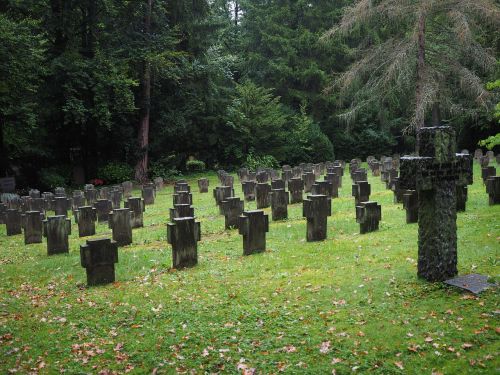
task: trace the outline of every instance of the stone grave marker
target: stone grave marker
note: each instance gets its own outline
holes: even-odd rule
[[[127,199],[132,196],[133,187],[133,183],[130,181],[124,181],[126,182],[122,182],[123,194],[125,199]]]
[[[270,197],[271,187],[272,186],[267,183],[257,183],[255,189],[256,200],[257,208],[258,209],[266,208],[270,206]]]
[[[316,179],[316,178],[313,172],[305,172],[302,178],[304,182],[304,192],[307,193],[311,192],[312,186],[314,183]]]
[[[495,167],[491,166],[489,166],[481,169],[482,175],[483,184],[486,184],[486,181],[488,178],[496,175],[496,171]]]
[[[182,191],[172,195],[173,203],[173,205],[180,204],[187,204],[192,205],[193,203],[192,194],[186,191]]]
[[[170,221],[173,222],[173,219],[177,218],[188,217],[195,217],[193,205],[192,207],[190,204],[177,204],[172,208],[170,208]]]
[[[15,177],[5,177],[4,178],[0,178],[0,193],[15,193],[16,187]]]
[[[312,186],[311,191],[312,195],[325,195],[331,198],[333,194],[333,185],[330,181],[326,180],[324,181],[316,181]]]
[[[256,182],[254,181],[246,181],[242,183],[242,190],[244,195],[244,199],[247,201],[254,201],[255,199],[255,190]]]
[[[47,251],[48,255],[51,255],[69,252],[69,244],[68,237],[71,233],[71,220],[65,216],[61,215],[50,217],[43,221],[44,229],[44,235],[47,239]]]
[[[414,223],[418,223],[418,195],[416,190],[402,190],[403,192],[402,196],[403,202],[403,207],[406,211],[406,224]]]
[[[339,181],[340,177],[335,173],[327,173],[324,179],[324,180],[329,182],[331,185],[331,197],[334,198],[338,198]]]
[[[19,210],[15,209],[7,209],[6,212],[6,218],[5,222],[6,226],[6,232],[7,236],[12,236],[22,234],[22,218],[21,213]]]
[[[99,223],[104,222],[108,222],[109,218],[109,213],[110,213],[112,209],[112,202],[106,199],[98,199],[94,204],[95,209],[96,207],[97,213],[97,218]]]
[[[25,245],[30,244],[38,243],[42,243],[43,227],[43,214],[37,211],[28,211],[23,215],[24,224],[23,222],[24,232],[24,241]]]
[[[360,234],[364,234],[366,233],[375,231],[379,229],[379,222],[381,219],[381,206],[376,203],[378,202],[368,201],[358,203],[360,204],[356,206],[356,220],[360,225]]]
[[[291,204],[299,203],[303,201],[304,181],[299,177],[295,178],[295,177],[289,181],[288,186],[288,191],[289,189],[291,199],[290,200]]]
[[[243,255],[250,255],[256,253],[260,253],[266,251],[266,234],[269,230],[269,221],[268,216],[261,210],[255,210],[251,211],[244,211],[240,217],[239,230],[239,234],[243,236]]]
[[[39,190],[35,189],[30,189],[29,192],[29,196],[34,199],[37,198],[41,198],[41,194]]]
[[[103,239],[97,239],[87,240],[85,244],[80,246],[80,252],[81,266],[86,269],[87,279],[87,285],[90,286],[102,285],[115,282],[115,263],[118,263],[118,244],[107,237]]]
[[[76,216],[78,217],[78,221],[79,237],[83,237],[92,236],[96,234],[95,224],[97,220],[97,211],[95,207],[89,206],[83,206],[78,208],[76,212]]]
[[[493,205],[500,204],[500,176],[491,176],[487,179],[486,184],[486,190],[489,197],[489,205]]]
[[[132,228],[139,228],[143,227],[143,213],[145,212],[145,208],[144,201],[139,197],[130,197],[125,203],[125,207],[131,210],[133,214],[132,215],[131,222]]]
[[[239,216],[243,213],[244,209],[244,202],[240,198],[236,197],[229,197],[222,201],[221,206],[223,213],[225,217],[225,229],[238,228],[239,224]]]
[[[272,189],[271,191],[270,198],[272,214],[272,221],[284,220],[288,218],[288,211],[287,207],[289,203],[289,193],[284,190],[284,189]]]
[[[355,204],[356,206],[363,202],[369,201],[369,199],[371,192],[371,185],[366,181],[358,181],[358,183],[353,184],[352,187],[352,195],[355,199]]]
[[[132,215],[132,211],[126,207],[122,209],[114,209],[110,212],[108,225],[111,230],[112,228],[112,238],[120,247],[130,245],[132,242],[132,227],[131,223]]]
[[[119,190],[111,190],[110,193],[110,199],[112,203],[112,208],[115,209],[119,209],[121,208],[122,192]]]
[[[155,201],[155,185],[151,184],[145,184],[142,189],[142,197],[145,205],[153,205]]]
[[[164,181],[162,177],[158,177],[154,179],[153,182],[154,189],[159,191],[163,189],[164,185]]]
[[[457,181],[470,179],[469,171],[464,171],[462,159],[469,156],[453,153],[456,148],[455,131],[450,127],[424,127],[419,130],[419,157],[401,157],[401,174],[400,179],[401,187],[406,190],[417,190],[419,205],[418,275],[429,281],[442,281],[457,275],[457,229],[456,222],[457,214],[456,189]]]
[[[303,201],[303,216],[307,218],[307,229],[306,238],[308,242],[325,240],[327,236],[327,217],[331,215],[331,199],[325,195],[310,195]]]
[[[206,178],[200,178],[202,179],[198,179],[199,194],[200,193],[208,193],[209,184],[209,180]]]
[[[285,181],[281,179],[271,180],[271,189],[285,189]]]
[[[201,238],[201,230],[200,223],[196,221],[194,217],[187,217],[185,218],[175,218],[172,223],[167,223],[167,237],[168,241],[172,246],[172,252],[173,268],[178,269],[195,266],[198,262],[197,255],[197,243]]]

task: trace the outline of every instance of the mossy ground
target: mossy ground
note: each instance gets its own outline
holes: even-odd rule
[[[370,177],[373,192],[370,198],[382,204],[382,219],[379,232],[359,235],[349,177],[346,172],[339,198],[333,201],[333,213],[328,222],[328,240],[317,243],[305,243],[306,225],[300,204],[289,206],[289,221],[271,222],[266,253],[242,257],[242,241],[236,230],[224,231],[224,218],[218,214],[211,191],[216,184],[216,174],[210,174],[210,194],[198,194],[195,180],[189,181],[194,191],[194,206],[202,228],[198,267],[179,271],[171,270],[171,250],[166,241],[166,224],[171,203],[172,186],[158,193],[156,205],[146,207],[145,228],[134,230],[134,244],[119,249],[119,262],[116,266],[116,284],[87,289],[85,271],[80,265],[79,246],[86,240],[79,238],[74,224],[69,255],[46,256],[46,244],[24,246],[22,236],[5,237],[5,225],[0,230],[0,372],[81,373],[236,373],[253,369],[258,373],[352,373],[407,373],[420,374],[495,373],[499,367],[500,334],[498,292],[490,289],[477,297],[437,283],[428,283],[416,278],[417,224],[405,225],[405,212],[377,177]],[[489,206],[477,164],[474,185],[470,187],[467,212],[458,214],[458,254],[460,275],[475,272],[492,276],[498,282],[500,206]],[[106,225],[99,225],[97,237],[111,235]],[[236,194],[241,197],[241,186],[236,185]],[[246,204],[246,208],[255,208],[255,203]]]

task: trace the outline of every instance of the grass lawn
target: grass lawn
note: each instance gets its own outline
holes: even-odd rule
[[[119,262],[116,266],[116,283],[102,287],[87,288],[85,271],[80,265],[79,245],[84,243],[74,223],[68,255],[46,256],[46,244],[24,246],[23,236],[6,237],[4,225],[0,226],[0,373],[131,373],[253,373],[333,373],[425,374],[494,373],[500,368],[500,311],[498,290],[489,290],[477,297],[443,285],[419,280],[416,275],[417,243],[417,224],[406,225],[402,205],[393,203],[393,195],[377,177],[369,177],[372,188],[371,199],[382,204],[382,219],[379,232],[360,235],[351,194],[351,182],[346,169],[339,198],[332,201],[333,214],[328,220],[328,240],[316,243],[305,243],[306,222],[302,217],[302,204],[289,206],[289,220],[270,223],[266,253],[242,257],[242,239],[236,230],[224,231],[224,218],[219,215],[211,192],[217,183],[215,173],[210,173],[210,193],[198,194],[196,180],[190,180],[196,215],[201,222],[202,239],[198,247],[199,265],[179,272],[172,269],[171,249],[166,240],[166,225],[172,201],[172,186],[158,193],[155,205],[146,207],[144,228],[134,230],[134,244],[119,249]],[[474,185],[470,187],[466,213],[458,213],[458,261],[460,274],[477,273],[490,275],[494,281],[499,282],[500,230],[500,206],[490,206],[476,163]],[[97,237],[111,236],[107,225],[99,224]],[[235,184],[236,194],[242,198],[241,185]],[[256,209],[253,202],[244,204],[246,209]]]

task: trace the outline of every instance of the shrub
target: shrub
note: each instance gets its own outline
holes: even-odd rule
[[[245,167],[251,170],[255,170],[260,167],[263,168],[278,168],[279,164],[275,157],[268,155],[259,156],[252,153],[249,153],[244,164]]]
[[[174,167],[169,166],[162,163],[162,162],[157,161],[151,163],[149,169],[149,174],[151,179],[155,178],[160,177],[167,181],[172,180],[176,177],[182,176],[182,173]]]
[[[98,178],[103,180],[107,184],[113,184],[120,183],[132,179],[134,173],[133,168],[129,165],[124,163],[118,162],[111,162],[98,169]]]
[[[43,188],[53,189],[57,187],[63,187],[68,186],[70,182],[71,176],[70,172],[68,172],[68,168],[61,167],[61,168],[52,167],[50,168],[42,168],[39,174],[40,182]]]
[[[203,161],[197,160],[188,160],[186,163],[186,167],[187,171],[192,172],[200,172],[205,170],[206,169],[206,165]]]

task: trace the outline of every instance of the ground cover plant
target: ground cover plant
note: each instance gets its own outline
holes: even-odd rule
[[[158,193],[155,205],[146,207],[144,228],[134,229],[133,245],[120,248],[115,284],[87,289],[85,272],[80,264],[79,245],[86,241],[78,238],[74,223],[69,255],[46,256],[46,243],[24,246],[22,236],[6,237],[4,225],[0,229],[0,372],[39,373],[255,373],[405,373],[423,374],[494,373],[499,366],[500,334],[498,292],[490,289],[477,297],[443,285],[419,280],[416,275],[417,245],[417,224],[406,224],[402,204],[393,204],[393,193],[385,188],[379,177],[368,177],[372,187],[371,199],[382,205],[382,218],[379,231],[361,235],[356,220],[349,175],[345,174],[338,198],[333,200],[327,241],[312,243],[305,242],[306,223],[302,216],[302,204],[289,205],[289,220],[270,223],[266,253],[243,257],[241,237],[236,230],[226,231],[211,193],[217,182],[216,174],[207,172],[211,188],[208,194],[197,194],[195,179],[188,180],[192,188],[196,216],[201,221],[202,239],[198,246],[199,262],[196,267],[180,271],[171,270],[171,249],[166,240],[166,226],[173,187],[167,187]],[[474,183],[469,189],[468,211],[458,214],[458,274],[477,273],[489,275],[497,282],[500,245],[500,206],[489,206],[478,165],[474,164]],[[111,236],[107,225],[99,224],[96,237]],[[235,184],[236,195],[242,197],[241,185]],[[255,209],[255,203],[245,202],[245,209]]]

